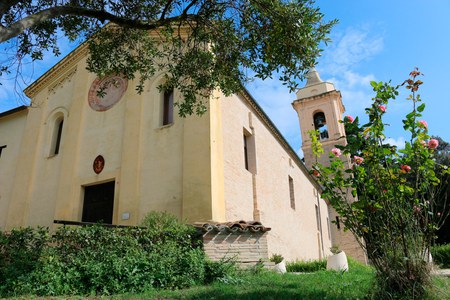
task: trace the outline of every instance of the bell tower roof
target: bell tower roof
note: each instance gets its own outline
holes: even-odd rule
[[[296,94],[298,100],[302,99],[325,93],[336,90],[333,84],[328,82],[325,82],[321,79],[319,74],[314,67],[308,71],[306,75],[307,81],[305,87],[299,89]]]

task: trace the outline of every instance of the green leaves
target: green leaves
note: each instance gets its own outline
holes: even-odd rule
[[[283,84],[292,90],[297,89],[297,83],[315,62],[321,51],[319,45],[329,42],[328,34],[336,21],[324,22],[322,14],[311,0],[284,1],[280,0],[234,1],[188,0],[176,1],[156,0],[152,1],[138,0],[105,1],[101,0],[66,0],[58,1],[42,0],[38,1],[19,1],[18,5],[5,4],[0,27],[0,43],[16,37],[18,47],[12,50],[11,60],[0,67],[3,73],[10,69],[16,58],[30,57],[35,60],[44,59],[43,53],[49,50],[58,56],[57,34],[62,31],[71,41],[88,39],[90,53],[87,69],[101,77],[120,73],[131,79],[137,78],[136,92],[142,92],[146,81],[157,73],[165,73],[171,86],[179,90],[184,97],[177,104],[181,116],[204,113],[206,109],[205,102],[215,90],[219,89],[226,95],[238,92],[251,77],[267,78],[277,71]],[[22,22],[27,17],[31,17],[33,22]]]
[[[437,213],[438,201],[437,197],[440,181],[435,172],[436,166],[433,156],[437,141],[433,147],[429,146],[428,126],[425,120],[420,120],[425,105],[416,93],[423,82],[415,78],[421,74],[417,69],[411,73],[411,78],[406,81],[406,88],[412,91],[411,97],[412,111],[408,113],[403,121],[404,128],[411,137],[405,144],[404,148],[397,152],[396,147],[385,144],[384,124],[382,118],[389,112],[386,108],[388,103],[398,95],[398,87],[393,87],[388,83],[370,82],[376,95],[373,99],[373,104],[365,110],[369,117],[369,122],[361,126],[356,121],[352,123],[344,122],[348,145],[339,148],[352,159],[349,167],[331,154],[328,165],[313,164],[313,169],[321,175],[316,178],[324,188],[323,197],[329,199],[334,208],[345,221],[345,227],[363,240],[368,256],[378,273],[378,284],[391,295],[397,293],[404,296],[413,291],[420,294],[424,291],[419,288],[428,282],[429,273],[424,267],[423,255],[431,245],[442,218]]]
[[[61,227],[50,235],[48,229],[38,229],[26,228],[14,230],[10,233],[0,232],[0,296],[6,296],[30,294],[38,296],[51,295],[91,295],[105,295],[146,291],[156,287],[174,289],[187,287],[207,281],[211,282],[232,268],[231,264],[215,263],[216,268],[227,268],[221,272],[206,274],[210,277],[205,278],[205,272],[210,266],[203,251],[194,238],[195,229],[191,226],[181,223],[173,216],[166,213],[150,213],[143,222],[150,227],[109,228],[98,225],[82,227]]]

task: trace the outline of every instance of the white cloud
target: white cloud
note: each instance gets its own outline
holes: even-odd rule
[[[405,145],[405,138],[401,136],[397,138],[397,139],[389,137],[382,142],[385,144],[389,144],[398,148],[396,149],[404,149]]]
[[[383,38],[379,36],[372,35],[368,26],[366,26],[359,28],[347,28],[344,33],[338,34],[331,38],[335,41],[324,51],[323,59],[321,61],[326,72],[333,75],[348,71],[350,69],[355,67],[359,63],[369,59],[383,50],[384,45]]]
[[[384,44],[383,37],[378,33],[372,33],[370,26],[364,26],[357,28],[348,28],[343,32],[335,34],[332,38],[334,42],[325,50],[317,68],[319,72],[326,81],[334,83],[335,87],[341,92],[346,110],[346,114],[365,118],[365,108],[370,105],[373,93],[370,83],[372,81],[376,81],[375,75],[371,73],[361,73],[357,71],[359,63],[369,60],[383,50]],[[330,76],[328,80],[327,76]]]
[[[334,83],[337,89],[341,91],[345,105],[347,110],[346,114],[350,114],[356,116],[364,117],[364,108],[369,105],[373,95],[371,91],[370,81],[376,80],[373,74],[363,74],[359,73],[355,70],[358,63],[368,59],[380,52],[383,48],[383,41],[382,37],[373,35],[367,27],[359,29],[349,28],[342,34],[336,36],[332,39],[336,42],[325,50],[322,58],[317,68],[320,73],[326,81]],[[294,149],[300,149],[301,143],[301,139],[299,123],[297,114],[291,105],[292,101],[296,99],[295,93],[289,93],[288,88],[280,83],[279,79],[268,79],[264,81],[256,79],[251,83],[246,86],[253,96],[261,106]],[[274,78],[278,78],[275,73]]]
[[[258,103],[277,127],[293,148],[295,149],[299,148],[301,144],[299,120],[297,114],[291,104],[296,98],[295,93],[290,93],[288,88],[282,84],[278,79],[268,79],[264,81],[256,78],[252,83],[248,84],[247,88]]]

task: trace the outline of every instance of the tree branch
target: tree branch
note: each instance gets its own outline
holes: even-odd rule
[[[165,18],[165,16],[168,10],[172,3],[172,0],[168,0],[165,6],[161,15],[161,16],[160,20],[164,20]]]
[[[183,9],[182,15],[187,15],[189,9],[195,4],[196,4],[198,0],[192,0],[192,1],[189,5],[188,4],[184,10]]]
[[[183,14],[174,17],[152,21],[146,21],[134,20],[114,15],[108,12],[99,10],[93,10],[79,7],[63,6],[53,7],[43,10],[38,13],[28,16],[11,25],[9,28],[5,27],[0,27],[0,43],[4,42],[19,35],[29,28],[41,24],[46,21],[65,15],[89,17],[104,21],[107,20],[119,25],[130,28],[149,30],[153,29],[178,21],[195,20],[199,18],[193,14]]]
[[[0,16],[1,16],[5,13],[13,6],[19,3],[22,0],[2,0],[2,2],[0,4]]]

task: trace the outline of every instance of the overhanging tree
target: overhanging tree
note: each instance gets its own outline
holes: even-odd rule
[[[322,13],[314,5],[314,0],[239,0],[235,1],[227,0],[11,0],[2,0],[0,4],[0,41],[10,52],[6,60],[0,60],[0,73],[10,72],[26,57],[40,61],[48,50],[56,55],[60,54],[57,35],[62,33],[72,41],[87,40],[90,55],[87,68],[101,77],[119,73],[130,79],[137,77],[136,92],[142,92],[145,81],[161,69],[167,72],[166,85],[180,89],[184,98],[183,102],[178,103],[180,115],[204,113],[206,105],[200,100],[218,88],[227,95],[237,91],[252,76],[264,79],[277,72],[282,82],[292,90],[297,87],[296,82],[303,77],[305,71],[313,65],[320,52],[320,44],[328,41],[327,35],[336,21],[324,22]]]

